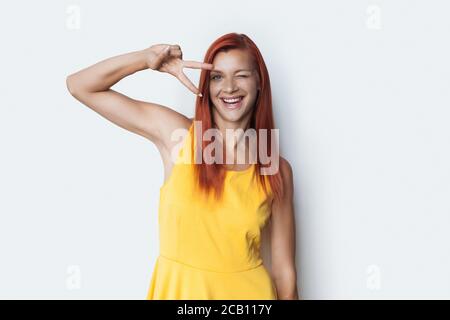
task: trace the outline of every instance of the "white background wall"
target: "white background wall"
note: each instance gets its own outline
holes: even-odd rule
[[[229,32],[245,33],[255,41],[265,58],[271,77],[276,123],[280,131],[282,152],[294,168],[297,233],[297,258],[300,294],[306,299],[450,298],[450,178],[449,125],[450,90],[449,1],[430,0],[212,1],[17,1],[5,1],[0,12],[1,52],[0,163],[0,298],[115,299],[144,299],[158,252],[157,208],[164,170],[156,147],[143,138],[114,125],[75,100],[67,91],[65,81],[67,75],[103,59],[159,43],[180,44],[185,60],[202,60],[207,47],[218,37]],[[172,76],[145,70],[122,80],[113,88],[132,97],[164,104],[193,117],[195,96]],[[197,85],[199,71],[186,69],[186,73]]]

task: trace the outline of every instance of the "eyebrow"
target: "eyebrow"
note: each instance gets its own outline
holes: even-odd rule
[[[239,69],[234,72],[236,73],[242,71],[246,71],[251,72],[253,71],[249,69]],[[223,73],[222,71],[215,69],[211,70],[211,74],[213,72],[219,73]]]

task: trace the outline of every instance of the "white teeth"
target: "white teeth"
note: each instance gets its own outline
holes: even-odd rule
[[[223,102],[224,101],[227,103],[235,103],[241,100],[243,98],[241,97],[233,99],[227,99],[223,98]]]

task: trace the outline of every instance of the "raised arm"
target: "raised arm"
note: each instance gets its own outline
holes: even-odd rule
[[[198,93],[198,90],[183,73],[182,68],[185,67],[211,69],[212,65],[198,62],[182,60],[181,48],[177,45],[158,44],[143,50],[131,52],[106,59],[70,75],[66,79],[67,87],[72,96],[108,120],[125,129],[147,138],[157,145],[159,149],[168,148],[171,144],[170,138],[173,130],[177,128],[187,128],[190,122],[188,118],[168,107],[158,104],[133,99],[110,88],[121,79],[142,70],[149,69],[168,73],[176,77],[190,90],[194,93]]]

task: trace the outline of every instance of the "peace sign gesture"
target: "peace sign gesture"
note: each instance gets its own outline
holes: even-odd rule
[[[184,73],[182,68],[190,68],[197,69],[212,70],[213,66],[212,64],[194,61],[188,61],[182,60],[182,52],[179,45],[155,44],[147,49],[148,54],[147,59],[147,66],[151,69],[162,72],[168,73],[174,76],[194,94],[202,96],[200,92]]]

